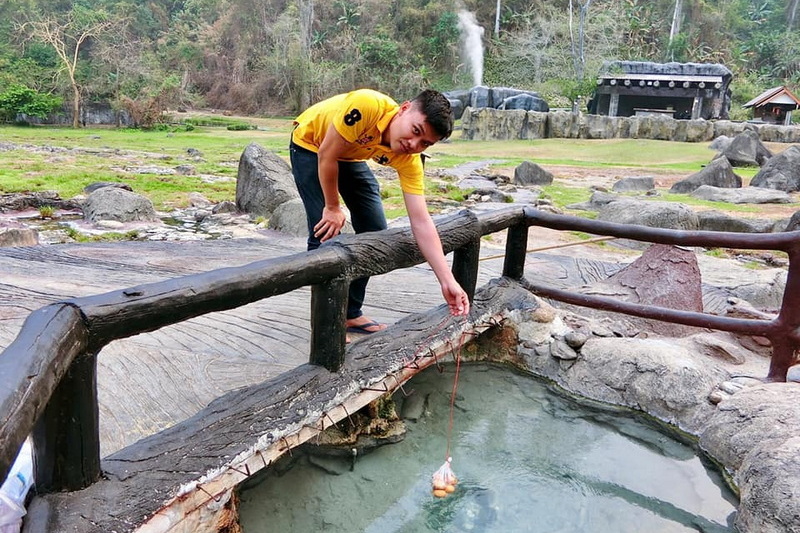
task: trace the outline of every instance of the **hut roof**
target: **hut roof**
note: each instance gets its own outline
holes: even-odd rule
[[[768,104],[788,104],[798,106],[800,105],[800,100],[790,91],[784,86],[779,86],[767,90],[743,105],[744,108],[755,107],[759,107]]]

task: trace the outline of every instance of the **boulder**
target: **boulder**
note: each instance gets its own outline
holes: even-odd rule
[[[796,146],[791,146],[782,152],[769,159],[762,167],[760,171],[754,176],[750,183],[751,186],[779,190],[787,192],[795,192],[800,190],[800,148]]]
[[[742,186],[742,179],[734,171],[729,161],[724,157],[719,157],[698,172],[689,176],[689,177],[674,184],[670,189],[670,193],[686,194],[691,192],[703,185],[709,185],[721,188],[736,188]]]
[[[93,222],[104,220],[112,220],[121,222],[144,221],[155,221],[159,220],[152,203],[147,197],[138,194],[118,187],[102,187],[88,195],[83,205],[84,219]]]
[[[746,187],[733,189],[716,187],[709,185],[702,185],[691,192],[691,196],[708,201],[724,202],[738,204],[768,204],[775,203],[780,204],[793,202],[792,197],[787,193],[780,191],[758,187]]]
[[[307,220],[305,210],[301,198],[294,198],[283,203],[274,210],[272,215],[269,219],[268,228],[283,232],[296,237],[307,237],[309,233]]]
[[[276,154],[255,143],[251,143],[246,148],[240,158],[237,177],[236,192],[236,205],[239,210],[246,213],[266,217],[270,217],[277,207],[288,200],[299,197],[289,165]]]
[[[646,249],[639,258],[607,279],[583,288],[581,292],[612,297],[617,300],[644,305],[688,311],[703,312],[701,281],[701,275],[695,254],[691,251],[672,246],[655,244]],[[636,328],[661,335],[679,337],[687,336],[695,332],[693,328],[671,323],[628,316],[628,320]]]
[[[3,221],[0,225],[0,247],[34,246],[39,244],[39,236],[38,231],[25,225],[15,221]]]
[[[722,212],[711,210],[713,211],[701,211],[697,213],[700,230],[726,232],[749,233],[767,233],[771,232],[774,226],[774,222],[770,220],[742,218],[736,218]]]
[[[528,111],[545,112],[549,111],[549,105],[541,97],[531,94],[527,94],[523,93],[508,97],[503,100],[498,109],[512,110],[510,109],[523,109]]]
[[[514,183],[520,185],[526,186],[533,185],[548,185],[552,183],[554,178],[553,174],[543,168],[537,164],[528,161],[524,161],[514,169]]]
[[[728,146],[720,152],[717,157],[725,156],[732,166],[737,167],[762,166],[772,155],[771,151],[761,142],[758,132],[747,129],[734,137]]]
[[[610,222],[645,226],[659,228],[686,230],[697,230],[699,226],[699,221],[696,213],[684,204],[656,201],[643,201],[631,199],[618,199],[601,207],[598,214],[598,219]]]
[[[709,149],[714,150],[720,152],[726,149],[731,143],[732,139],[726,135],[720,135],[713,140],[709,145]]]
[[[94,182],[84,187],[83,192],[86,194],[90,194],[95,191],[101,188],[106,187],[114,187],[126,190],[132,192],[132,188],[129,184],[120,182]]]
[[[630,177],[621,179],[614,183],[612,187],[612,191],[617,192],[644,192],[652,190],[655,188],[654,178],[649,176],[645,176],[641,177]]]

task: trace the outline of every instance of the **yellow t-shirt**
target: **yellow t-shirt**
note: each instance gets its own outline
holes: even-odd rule
[[[296,127],[292,135],[293,143],[316,153],[332,123],[337,132],[351,145],[339,160],[346,161],[362,161],[370,159],[382,165],[394,168],[398,173],[402,192],[421,195],[424,191],[423,178],[423,165],[419,154],[399,154],[394,152],[387,146],[381,144],[382,136],[389,123],[399,110],[398,104],[388,96],[370,89],[361,89],[334,96],[310,107],[295,119]]]

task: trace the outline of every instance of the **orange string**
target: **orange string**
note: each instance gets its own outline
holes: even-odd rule
[[[456,365],[456,369],[454,377],[450,403],[449,423],[447,435],[447,449],[445,458],[446,462],[451,456],[450,452],[454,420],[454,412],[460,366],[460,362],[461,358],[460,355],[462,343],[459,340],[459,346],[455,353]]]

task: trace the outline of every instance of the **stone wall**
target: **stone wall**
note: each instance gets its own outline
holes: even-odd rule
[[[734,137],[747,128],[757,131],[762,142],[800,143],[800,127],[728,121],[685,120],[679,120],[663,116],[645,116],[615,117],[560,111],[542,112],[519,110],[501,110],[490,108],[477,108],[467,107],[461,117],[462,138],[469,140],[506,140],[519,139],[526,140],[548,138],[600,139],[623,138],[653,139],[686,142],[706,142],[720,136]]]

